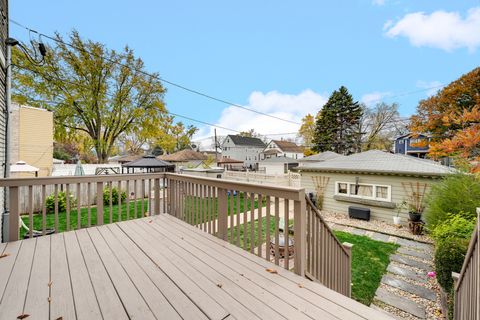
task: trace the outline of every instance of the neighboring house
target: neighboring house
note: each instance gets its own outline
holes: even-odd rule
[[[403,154],[412,156],[420,158],[426,158],[427,153],[428,155],[429,147],[430,137],[426,135],[420,134],[421,135],[416,135],[409,133],[396,138],[394,144],[394,153],[399,154]]]
[[[19,161],[23,161],[27,164],[39,169],[38,174],[39,177],[50,176],[52,172],[53,162],[53,113],[45,109],[19,105],[12,102],[10,116],[10,163],[13,164]],[[31,176],[18,173],[12,173],[12,177]]]
[[[299,159],[300,165],[302,165],[305,163],[321,162],[337,158],[341,158],[344,157],[344,156],[334,152],[330,151],[326,151],[324,152],[305,157]]]
[[[311,192],[323,198],[322,210],[347,214],[349,206],[370,208],[372,219],[377,219],[392,222],[392,217],[396,215],[395,205],[410,198],[412,190],[417,190],[417,182],[420,193],[427,192],[432,184],[440,178],[455,171],[453,169],[429,160],[375,150],[365,152],[337,158],[321,162],[306,163],[296,169],[301,175],[301,184],[307,192]],[[407,221],[406,209],[401,214],[403,222]]]
[[[289,172],[293,168],[299,166],[299,160],[284,156],[280,157],[275,157],[263,160],[259,162],[259,171],[264,173],[268,175],[274,175],[285,174]]]
[[[222,152],[222,156],[229,158],[238,160],[244,162],[244,167],[249,169],[256,170],[258,167],[258,163],[260,159],[261,154],[265,148],[265,144],[260,138],[247,137],[236,135],[228,135],[224,140],[221,146]]]
[[[183,168],[193,168],[197,167],[201,164],[208,160],[208,156],[200,152],[195,151],[190,149],[185,149],[171,154],[158,156],[157,158],[161,160],[167,161],[175,165],[176,169],[174,169],[178,172]]]
[[[281,140],[271,140],[267,145],[262,153],[262,160],[265,159],[272,158],[277,156],[281,156],[288,157],[294,159],[300,159],[304,157],[303,151],[303,147],[297,145],[293,142]]]
[[[143,155],[118,155],[109,158],[108,161],[109,164],[125,164],[129,162],[137,160],[143,157],[141,156]]]
[[[238,160],[231,158],[227,158],[223,155],[217,162],[217,166],[229,170],[236,171],[240,171],[244,170],[244,162],[240,160]]]

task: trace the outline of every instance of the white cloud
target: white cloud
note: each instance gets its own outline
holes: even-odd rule
[[[308,113],[316,114],[327,101],[327,97],[312,90],[308,89],[296,95],[281,93],[277,91],[271,91],[266,93],[255,91],[250,94],[246,107],[281,118],[300,123],[302,118]],[[299,125],[292,123],[279,120],[232,106],[229,106],[223,110],[217,122],[215,122],[216,125],[240,131],[246,131],[253,128],[257,132],[264,134],[294,132],[298,131]],[[206,127],[202,127],[193,139],[197,141],[213,135],[214,128]],[[217,135],[225,135],[235,133],[227,130],[217,128]],[[202,146],[212,143],[208,140],[203,140]]]
[[[433,96],[434,95],[441,89],[442,85],[442,83],[438,81],[429,81],[431,82],[419,80],[416,85],[418,88],[427,89],[428,89],[426,92],[427,97]]]
[[[438,48],[448,51],[465,47],[472,53],[480,44],[480,6],[469,10],[464,18],[457,12],[436,11],[430,14],[426,14],[422,12],[409,13],[394,24],[387,22],[384,27],[386,28],[386,36],[393,38],[401,36],[408,38],[411,44],[418,47],[423,46]]]
[[[372,4],[380,6],[383,6],[385,4],[385,0],[372,0]]]
[[[375,91],[377,92],[374,92],[363,95],[360,101],[362,102],[369,107],[381,102],[383,98],[388,96],[392,93],[388,92],[381,92]]]

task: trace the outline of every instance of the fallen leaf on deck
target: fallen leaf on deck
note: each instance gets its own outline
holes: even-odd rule
[[[56,320],[63,320],[63,317],[61,316],[55,319]]]
[[[304,288],[304,285],[300,283],[298,285],[299,288]]]
[[[9,253],[3,253],[5,254],[1,254],[0,257],[1,258],[2,258],[6,257],[10,255]]]
[[[222,288],[223,285],[220,283],[219,284],[218,282],[217,287]]]
[[[274,269],[267,268],[266,271],[273,274],[278,274],[278,271]]]
[[[148,223],[152,223],[152,220],[149,220]]]
[[[51,280],[48,284],[48,287],[51,287],[53,282]]]
[[[47,297],[49,298],[47,299],[50,304],[51,301],[51,297]]]
[[[23,314],[21,315],[20,315],[16,318],[19,319],[24,319],[30,316],[29,314]]]

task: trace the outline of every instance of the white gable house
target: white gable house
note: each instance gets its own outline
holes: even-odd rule
[[[257,138],[249,137],[245,137],[237,135],[228,135],[224,140],[221,146],[222,150],[222,156],[228,159],[233,159],[240,160],[244,162],[244,167],[248,169],[258,169],[258,163],[260,160],[260,155],[265,148],[265,143],[261,139]]]

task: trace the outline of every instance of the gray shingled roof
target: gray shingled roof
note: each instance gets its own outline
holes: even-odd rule
[[[437,163],[433,161],[400,154],[393,154],[377,150],[371,150],[365,152],[337,158],[321,162],[303,163],[302,167],[297,168],[303,171],[319,171],[342,172],[375,173],[402,175],[440,176],[455,172],[455,170]]]
[[[261,139],[252,137],[246,137],[238,135],[230,135],[226,136],[228,137],[232,140],[235,145],[249,146],[260,147],[265,148],[265,144]]]
[[[305,157],[301,159],[298,160],[301,162],[315,162],[324,161],[340,157],[344,157],[344,156],[334,152],[330,151],[326,151],[321,153]]]

